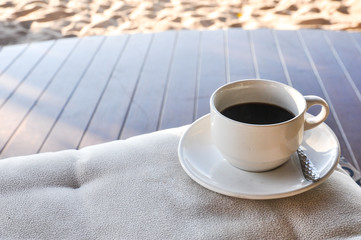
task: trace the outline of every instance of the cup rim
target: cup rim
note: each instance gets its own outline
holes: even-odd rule
[[[286,84],[272,80],[266,79],[242,79],[240,80],[233,81],[231,82],[223,85],[216,89],[212,94],[210,98],[210,104],[211,112],[215,112],[218,115],[222,117],[222,118],[234,123],[253,127],[271,127],[283,125],[297,120],[300,116],[304,115],[305,111],[307,110],[306,105],[306,101],[301,93],[296,89]],[[288,89],[290,89],[298,94],[303,97],[303,103],[304,107],[302,111],[301,111],[296,115],[292,118],[286,121],[270,124],[254,124],[237,121],[229,118],[225,116],[215,107],[214,103],[214,99],[217,93],[223,89],[229,87],[230,85],[234,85],[239,83],[242,82],[246,82],[249,81],[254,81],[267,82],[273,84],[277,84],[283,86]]]

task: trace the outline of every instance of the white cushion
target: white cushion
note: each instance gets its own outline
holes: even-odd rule
[[[0,238],[5,239],[33,238],[38,239],[297,239],[361,238],[361,190],[353,180],[339,167],[325,183],[314,189],[296,196],[277,200],[246,200],[224,196],[203,188],[195,182],[183,171],[177,156],[177,146],[181,135],[187,127],[182,127],[153,133],[119,141],[88,147],[78,151],[72,150],[5,159],[0,161]]]

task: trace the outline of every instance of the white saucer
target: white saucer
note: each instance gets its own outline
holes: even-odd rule
[[[339,143],[333,131],[324,123],[313,129],[305,131],[304,138],[302,145],[307,155],[311,160],[314,166],[319,173],[321,179],[317,182],[310,182],[304,179],[299,161],[296,154],[295,154],[283,165],[273,170],[260,173],[249,172],[236,168],[231,165],[223,158],[218,150],[212,143],[210,133],[210,118],[209,114],[194,122],[184,134],[181,139],[179,144],[178,153],[181,164],[186,173],[194,180],[204,187],[219,193],[230,196],[249,199],[270,199],[281,198],[295,195],[311,189],[317,186],[323,182],[329,177],[336,167],[339,161],[340,151]]]

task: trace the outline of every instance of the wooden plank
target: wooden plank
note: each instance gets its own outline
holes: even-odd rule
[[[77,39],[67,39],[62,41],[57,41],[51,49],[51,53],[49,53],[43,58],[32,72],[25,78],[23,82],[16,91],[0,110],[0,120],[1,124],[0,127],[2,133],[0,137],[0,152],[4,147],[5,145],[12,136],[24,118],[34,106],[37,100],[46,88],[69,54],[78,41]],[[14,153],[6,151],[1,155],[8,156]]]
[[[0,108],[7,100],[15,91],[25,79],[27,75],[31,73],[31,72],[37,64],[44,56],[54,43],[54,41],[47,41],[40,43],[35,43],[30,45],[21,56],[21,58],[17,58],[15,62],[12,63],[0,77]]]
[[[107,37],[99,50],[92,60],[91,64],[82,77],[80,82],[70,99],[66,104],[64,109],[58,119],[55,125],[51,131],[41,149],[41,152],[56,151],[66,149],[72,149],[77,148],[100,98],[108,83],[116,63],[123,49],[127,39],[127,35]]]
[[[67,60],[60,70],[52,80],[46,91],[41,96],[32,110],[24,120],[8,144],[4,151],[8,152],[7,155],[14,154],[21,155],[30,154],[38,152],[57,118],[74,90],[79,83],[79,81],[85,70],[88,66],[91,59],[93,58],[102,42],[103,38],[101,37],[91,37],[87,38],[83,38]]]
[[[259,75],[260,79],[261,78],[278,81],[283,83],[288,84],[288,81],[284,71],[276,43],[273,35],[273,31],[268,29],[261,29],[257,30],[250,31],[251,40],[254,46],[255,56],[258,67]]]
[[[198,91],[197,97],[195,118],[197,119],[204,115],[209,113],[210,110],[209,105],[209,100],[212,93],[219,87],[227,82],[225,47],[224,30],[217,30],[215,31],[203,31],[201,37],[201,47],[199,67]]]
[[[332,51],[337,61],[341,67],[349,83],[354,90],[358,97],[361,103],[361,69],[360,65],[361,61],[361,53],[357,47],[352,40],[349,34],[345,32],[335,31],[326,31],[326,40]]]
[[[252,79],[256,78],[256,72],[254,64],[251,46],[249,40],[249,31],[244,30],[239,28],[232,28],[227,31],[227,37],[228,55],[229,69],[230,82],[243,79]]]
[[[326,99],[326,98],[318,81],[311,64],[304,49],[296,31],[276,31],[275,36],[278,41],[288,71],[292,86],[298,90],[304,95],[316,95]],[[333,113],[331,113],[325,123],[330,126],[340,141],[340,144],[342,151],[343,156],[350,160],[350,154],[348,150],[339,128],[335,120]],[[308,112],[315,115],[319,112],[319,108],[311,108]]]
[[[13,45],[2,47],[0,54],[0,73],[3,73],[17,58],[21,56],[29,45],[27,44],[21,44],[17,45]]]
[[[360,66],[361,58],[361,49],[355,41],[351,37],[351,35],[346,32],[334,31],[326,31],[324,36],[326,41],[332,52],[336,60],[340,66],[349,84],[354,91],[359,101],[359,102],[354,104],[361,108],[361,70]],[[358,131],[358,144],[361,144],[361,127],[354,126],[355,131]],[[357,162],[356,166],[360,171],[361,164],[361,160],[360,155],[356,156],[353,156]],[[360,150],[357,152],[361,152]]]
[[[192,123],[194,118],[194,103],[196,86],[198,63],[199,53],[200,31],[180,31],[178,37],[174,55],[173,63],[171,69],[166,95],[158,129],[163,129],[181,126]]]
[[[301,34],[315,63],[323,85],[331,103],[334,108],[335,113],[342,128],[349,148],[353,163],[359,169],[359,165],[356,159],[361,159],[360,139],[361,127],[359,123],[361,122],[361,109],[359,100],[354,90],[348,81],[346,76],[341,67],[338,63],[324,36],[324,31],[301,30]]]
[[[82,147],[118,139],[121,128],[125,121],[125,117],[131,101],[133,94],[147,55],[151,41],[152,35],[150,34],[135,34],[130,36],[130,38],[116,66],[106,90],[95,112],[79,147]]]
[[[354,46],[355,46],[359,53],[361,53],[361,33],[357,32],[350,32],[348,33],[352,41]]]
[[[172,58],[174,50],[176,38],[176,32],[172,31],[168,31],[155,34],[146,61],[145,65],[141,74],[131,106],[127,115],[125,124],[121,132],[120,138],[123,139],[139,134],[151,132],[157,130],[158,121],[160,114],[164,93],[168,78],[169,70],[172,63]]]

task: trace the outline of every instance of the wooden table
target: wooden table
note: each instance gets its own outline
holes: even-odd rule
[[[361,159],[361,33],[355,33],[317,30],[277,31],[267,29],[255,30],[230,29],[213,31],[169,31],[160,33],[74,38],[3,47],[0,52],[0,146],[1,158],[41,152],[83,147],[117,139],[124,139],[136,135],[192,123],[196,119],[209,112],[209,97],[214,90],[221,85],[238,79],[253,78],[263,78],[276,80],[293,86],[305,95],[314,94],[323,97],[330,104],[331,112],[326,122],[333,130],[339,139],[343,156],[360,170]],[[315,113],[319,109],[310,109]]]

